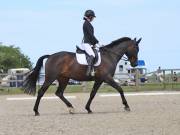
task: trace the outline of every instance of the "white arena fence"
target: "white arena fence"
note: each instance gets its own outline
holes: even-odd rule
[[[115,81],[121,85],[124,86],[132,86],[136,87],[136,90],[140,89],[140,87],[145,85],[146,84],[154,84],[161,85],[162,87],[162,89],[166,89],[167,85],[171,85],[171,88],[173,88],[177,85],[175,84],[180,84],[180,69],[161,69],[160,71],[156,71],[145,74],[139,74],[141,73],[137,70],[136,69],[135,73],[127,74],[129,73],[123,73],[115,74],[114,77]],[[18,87],[22,87],[24,79],[25,79],[26,75],[26,74],[21,73],[11,74],[2,74],[1,72],[0,77],[0,88],[9,88]],[[85,84],[82,82],[77,81],[73,80],[70,80],[69,85],[82,85],[83,88]],[[37,85],[42,85],[44,81],[44,76],[46,76],[42,73],[41,75],[40,73],[40,78],[38,82],[37,81]],[[58,82],[56,81],[52,84],[54,85],[58,85]]]

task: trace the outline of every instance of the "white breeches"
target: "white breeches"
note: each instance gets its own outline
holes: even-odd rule
[[[81,46],[82,49],[86,51],[86,52],[90,57],[92,55],[94,58],[95,56],[93,49],[92,49],[90,44],[84,43],[82,43]]]

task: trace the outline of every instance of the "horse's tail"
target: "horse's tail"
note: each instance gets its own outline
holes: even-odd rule
[[[43,61],[44,59],[49,57],[51,55],[43,55],[45,56],[41,56],[38,60],[36,64],[35,68],[30,71],[27,76],[23,83],[24,94],[25,93],[32,95],[35,95],[36,93],[36,83],[39,77],[40,72],[41,68],[43,65]]]

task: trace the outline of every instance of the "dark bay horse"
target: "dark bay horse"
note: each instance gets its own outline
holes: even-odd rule
[[[35,96],[36,90],[36,83],[38,79],[41,68],[43,65],[43,59],[48,58],[45,65],[45,80],[41,88],[39,89],[37,97],[34,108],[35,116],[39,115],[38,108],[41,99],[44,94],[50,85],[56,80],[60,83],[57,90],[55,93],[67,106],[69,108],[69,112],[73,114],[73,107],[71,103],[65,98],[63,94],[66,87],[70,78],[71,79],[82,81],[94,81],[94,85],[90,94],[90,97],[85,107],[88,113],[92,113],[90,107],[91,103],[99,88],[103,82],[107,83],[114,88],[119,92],[123,102],[125,110],[130,111],[129,106],[125,98],[124,93],[121,87],[114,81],[113,77],[117,64],[124,54],[125,54],[130,62],[131,66],[133,67],[137,66],[139,47],[138,45],[141,40],[136,41],[136,39],[132,40],[127,37],[123,37],[99,49],[101,54],[101,59],[102,57],[101,64],[95,68],[95,76],[86,76],[87,66],[78,64],[76,58],[75,53],[62,51],[51,55],[45,55],[39,58],[34,69],[29,73],[24,83],[24,92],[30,94],[34,94]]]

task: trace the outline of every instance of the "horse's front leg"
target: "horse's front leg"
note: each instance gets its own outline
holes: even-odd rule
[[[122,103],[123,103],[125,107],[123,108],[127,111],[130,111],[130,108],[128,104],[124,95],[123,89],[117,84],[111,76],[110,76],[104,81],[114,88],[120,93],[122,99]]]
[[[86,107],[85,107],[88,112],[88,113],[92,113],[91,109],[90,108],[91,103],[97,92],[97,91],[101,85],[102,83],[102,81],[95,81],[93,88],[90,94],[90,97],[86,105]]]

